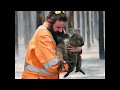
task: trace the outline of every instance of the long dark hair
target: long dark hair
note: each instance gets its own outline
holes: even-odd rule
[[[65,22],[68,20],[66,14],[65,15],[64,11],[60,11],[62,12],[59,14],[54,13],[57,11],[50,11],[46,19],[50,19],[51,20],[51,24],[54,24],[56,21],[57,20]]]

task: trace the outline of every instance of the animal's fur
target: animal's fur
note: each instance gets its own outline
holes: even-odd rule
[[[72,72],[75,67],[76,67],[76,72],[80,71],[81,72],[84,74],[85,74],[82,70],[80,65],[79,67],[80,62],[77,60],[82,58],[80,57],[82,56],[78,55],[78,53],[68,51],[67,48],[68,47],[72,46],[76,47],[80,47],[84,45],[84,43],[83,38],[80,36],[81,35],[76,33],[71,36],[69,34],[65,34],[63,37],[63,39],[57,46],[57,55],[60,60],[60,63],[58,67],[58,70],[61,70],[64,65],[64,59],[67,64],[68,62],[69,68],[67,72],[64,76],[65,77],[67,77],[69,74],[70,73]]]

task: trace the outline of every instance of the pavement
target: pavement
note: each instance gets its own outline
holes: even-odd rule
[[[101,60],[103,59],[99,59],[99,49],[98,42],[96,41],[93,43],[91,43],[91,48],[87,48],[86,41],[85,44],[82,48],[83,52],[82,53],[82,69],[85,73],[85,75],[83,75],[83,74],[79,72],[75,73],[75,69],[74,68],[73,72],[70,73],[69,76],[68,76],[65,78],[62,77],[67,73],[65,72],[61,73],[60,75],[60,79],[105,79],[105,59]],[[23,39],[21,40],[19,40],[19,53],[18,57],[16,54],[15,57],[15,62],[16,60],[15,67],[15,79],[21,79],[23,70],[24,69],[25,55],[26,51],[24,46]]]

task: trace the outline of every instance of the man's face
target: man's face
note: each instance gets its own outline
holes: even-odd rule
[[[54,32],[62,32],[66,24],[66,22],[61,21],[57,20],[53,25],[53,27],[52,27]]]
[[[58,44],[61,39],[62,39],[62,37],[63,33],[64,35],[63,30],[66,24],[66,22],[61,21],[57,20],[53,25],[50,25],[49,30],[51,31],[54,38],[57,44]]]

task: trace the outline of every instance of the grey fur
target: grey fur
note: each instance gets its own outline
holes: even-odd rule
[[[64,76],[65,77],[67,77],[74,69],[76,66],[76,71],[74,72],[78,72],[79,71],[83,73],[84,74],[86,74],[82,71],[81,66],[81,56],[74,52],[69,52],[71,51],[67,50],[67,47],[73,46],[77,47],[81,47],[85,44],[84,43],[83,39],[80,34],[74,33],[74,34],[70,36],[70,34],[66,34],[63,36],[63,40],[57,45],[57,56],[59,57],[60,61],[58,68],[58,70],[61,70],[64,65],[64,59],[67,64],[68,62],[69,68],[67,72]]]

